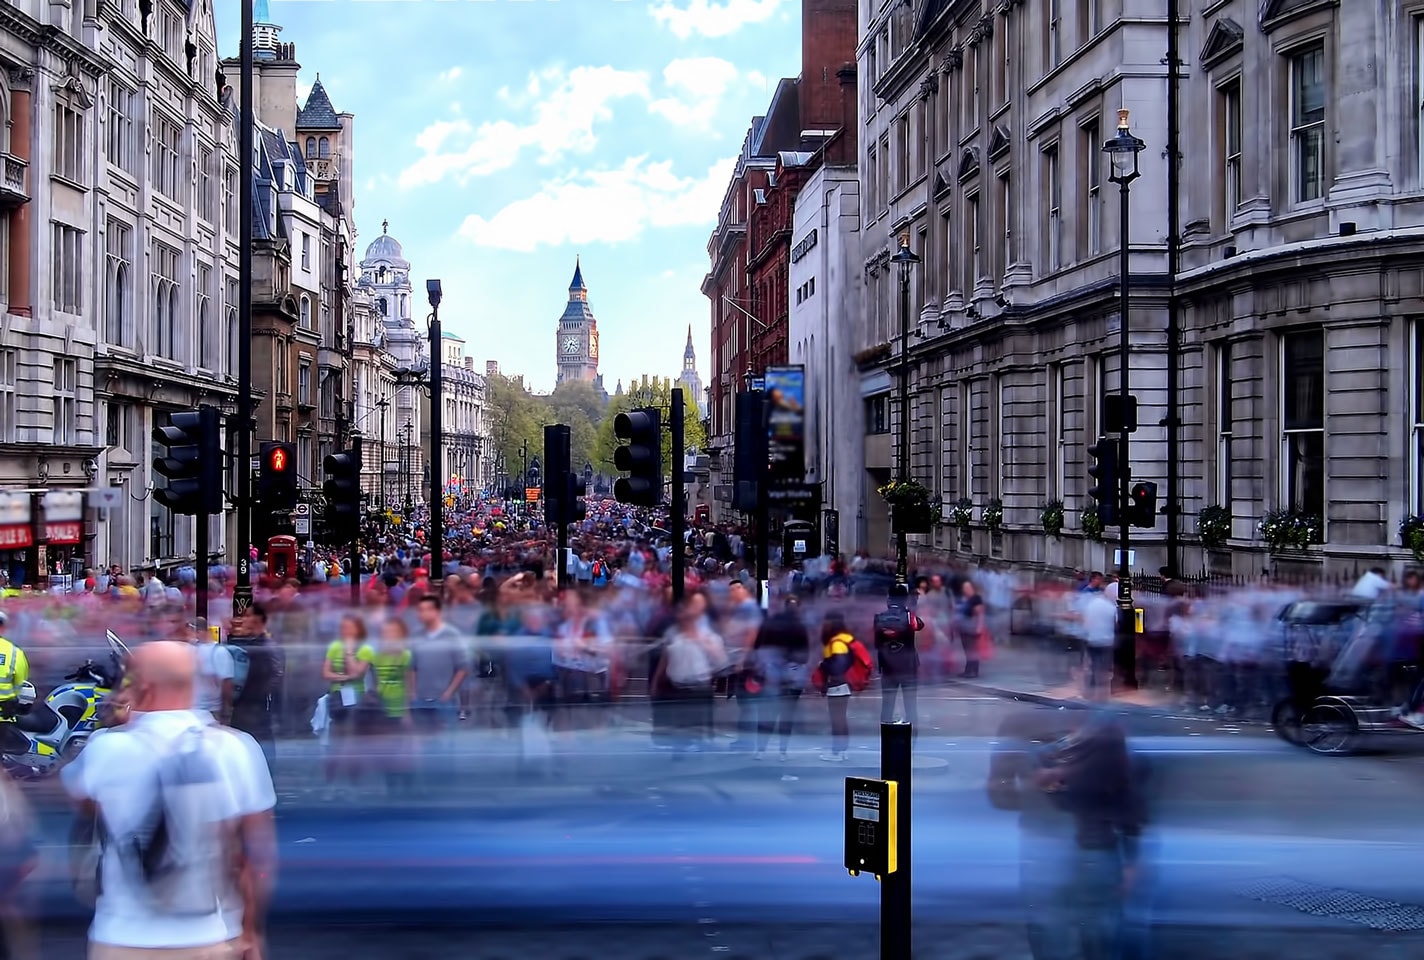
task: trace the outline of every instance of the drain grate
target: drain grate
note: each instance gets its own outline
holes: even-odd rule
[[[1249,899],[1284,906],[1309,915],[1338,919],[1386,932],[1404,932],[1424,930],[1424,907],[1398,903],[1343,889],[1305,882],[1286,877],[1263,878],[1244,886],[1238,892]]]

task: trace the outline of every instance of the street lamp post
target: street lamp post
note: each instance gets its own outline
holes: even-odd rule
[[[389,397],[383,396],[376,404],[380,410],[379,476],[380,510],[384,513],[387,507],[386,481],[387,477],[386,469],[387,459],[386,422],[387,411],[391,401]]]
[[[1129,131],[1129,109],[1119,109],[1117,134],[1102,146],[1111,164],[1110,181],[1120,186],[1120,252],[1119,391],[1122,421],[1120,425],[1118,513],[1120,532],[1118,604],[1119,610],[1115,661],[1120,685],[1130,688],[1136,687],[1136,624],[1130,566],[1131,524],[1130,506],[1131,470],[1130,444],[1131,426],[1127,413],[1130,402],[1130,262],[1129,253],[1130,203],[1130,186],[1140,175],[1138,159],[1146,144]]]
[[[443,481],[446,474],[443,452],[443,407],[442,384],[443,348],[439,308],[442,298],[441,280],[430,279],[426,282],[428,301],[432,310],[429,327],[431,406],[431,439],[430,526],[429,541],[431,549],[430,583],[438,595],[443,577]]]
[[[255,131],[254,29],[255,15],[254,0],[241,0],[239,123],[239,246],[237,343],[238,389],[236,411],[236,576],[233,598],[234,620],[246,613],[253,603],[251,576],[252,516],[251,466],[254,399],[252,393],[252,298],[255,177],[254,173]]]
[[[408,418],[403,429],[403,455],[404,493],[403,520],[406,524],[410,524],[413,511],[411,476],[413,472],[412,456],[413,434],[414,428],[412,420]]]
[[[890,259],[899,269],[901,301],[901,345],[898,454],[897,459],[897,481],[902,483],[910,480],[910,389],[910,365],[908,352],[910,332],[910,280],[912,267],[922,261],[911,249],[909,232],[900,234],[898,250]],[[908,581],[908,555],[907,534],[903,519],[892,517],[896,538],[896,582],[905,585]]]

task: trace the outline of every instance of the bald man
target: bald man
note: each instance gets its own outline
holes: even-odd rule
[[[271,830],[271,803],[256,813],[253,807],[272,794],[271,780],[257,744],[243,733],[215,725],[210,715],[192,710],[196,668],[193,647],[181,642],[152,642],[134,649],[126,678],[130,720],[93,736],[83,753],[63,770],[63,781],[80,810],[81,822],[100,823],[109,839],[101,857],[99,893],[90,934],[89,960],[262,960],[262,921],[274,871],[275,845]],[[148,880],[138,853],[151,854],[156,816],[191,817],[193,809],[202,810],[203,821],[173,825],[172,837],[209,828],[241,854],[231,862],[218,855],[189,863],[166,859],[170,872]],[[181,769],[202,769],[204,776],[178,781],[173,756],[179,751],[194,751],[194,761]],[[176,804],[178,791],[201,790],[196,803]]]

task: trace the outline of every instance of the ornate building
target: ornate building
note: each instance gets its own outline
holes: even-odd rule
[[[381,498],[389,505],[404,504],[408,488],[413,502],[424,502],[429,466],[419,441],[425,428],[421,387],[413,381],[425,379],[428,369],[427,335],[413,322],[410,263],[404,259],[401,244],[388,233],[388,222],[382,221],[382,234],[368,246],[359,266],[358,293],[372,304],[374,347],[366,352],[373,358],[359,392],[364,396],[358,403],[367,411],[379,409],[380,427],[376,432],[382,467]]]
[[[706,393],[697,368],[696,357],[691,325],[689,324],[681,372],[674,384],[684,387],[696,410],[696,416],[700,419],[706,416]]]
[[[580,262],[576,260],[576,267],[569,289],[569,301],[559,321],[556,333],[556,350],[557,382],[568,380],[584,380],[602,389],[601,377],[598,372],[599,340],[596,320],[588,303],[588,292],[582,276]]]
[[[453,333],[447,331],[443,334],[442,389],[444,403],[441,477],[446,487],[453,492],[478,492],[493,484],[492,465],[485,456],[493,447],[488,435],[488,423],[485,413],[485,376],[475,368],[475,359],[465,354],[466,340]],[[423,446],[429,447],[428,428]]]

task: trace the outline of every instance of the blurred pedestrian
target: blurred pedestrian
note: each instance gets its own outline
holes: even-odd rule
[[[38,850],[36,846],[36,825],[33,813],[21,790],[6,771],[0,771],[0,947],[6,960],[39,960],[37,937],[28,917],[34,907],[34,897],[25,882],[38,866]]]
[[[831,737],[831,751],[821,757],[824,761],[845,762],[848,758],[849,731],[848,709],[853,692],[847,676],[855,663],[851,648],[853,638],[842,614],[834,610],[827,613],[822,623],[821,632],[822,652],[818,673],[822,680],[828,705]]]
[[[356,740],[359,716],[366,697],[368,672],[375,659],[375,650],[367,641],[366,624],[362,618],[349,614],[342,617],[338,629],[338,637],[327,647],[321,668],[321,678],[329,686],[326,695],[331,741],[326,760],[326,779],[330,785],[343,781],[354,783],[361,778],[361,752]]]
[[[759,687],[754,703],[757,710],[756,759],[764,759],[772,734],[779,734],[780,759],[786,762],[794,728],[798,703],[808,679],[809,635],[803,619],[799,597],[793,594],[788,596],[782,609],[766,619],[758,630],[748,663],[749,674]]]
[[[676,621],[663,640],[664,651],[658,663],[654,686],[668,691],[668,695],[675,705],[677,738],[676,742],[679,752],[700,749],[711,736],[713,716],[713,680],[730,663],[722,637],[712,630],[706,618],[708,606],[705,595],[699,591],[688,594],[677,608]]]
[[[954,631],[964,655],[965,665],[959,676],[963,679],[975,679],[979,678],[981,657],[988,644],[987,610],[984,601],[979,595],[973,581],[965,579],[960,586],[960,595],[956,601],[954,611]]]
[[[886,723],[894,721],[896,714],[896,698],[899,693],[904,721],[915,725],[917,718],[917,693],[919,658],[914,635],[924,627],[924,623],[908,609],[908,590],[905,584],[899,583],[891,587],[886,603],[886,609],[875,616],[873,627],[874,640],[881,677],[881,720]]]

